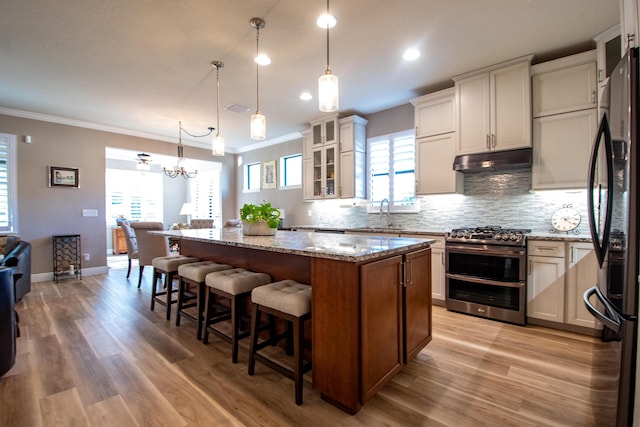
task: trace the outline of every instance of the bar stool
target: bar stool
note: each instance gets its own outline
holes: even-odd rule
[[[172,299],[172,294],[178,291],[173,289],[173,279],[178,275],[178,267],[181,265],[201,261],[197,258],[179,255],[177,256],[171,256],[157,257],[152,260],[153,271],[152,282],[152,289],[151,310],[154,310],[155,304],[157,302],[166,306],[166,319],[170,321],[171,307],[172,303],[177,301]],[[164,273],[164,291],[157,292],[157,281],[162,279]],[[166,294],[166,302],[158,297]]]
[[[302,405],[302,396],[303,374],[311,369],[311,362],[304,363],[303,357],[304,343],[304,321],[311,319],[311,286],[302,284],[292,280],[284,280],[255,288],[251,294],[253,304],[251,330],[251,336],[248,369],[248,374],[253,376],[256,360],[275,370],[285,376],[294,380],[295,386],[295,400],[297,405]],[[275,345],[283,338],[287,339],[287,354],[289,354],[291,325],[293,326],[293,348],[294,366],[293,370],[258,352],[265,347]],[[269,315],[278,317],[287,321],[287,329],[285,333],[276,336],[272,335],[266,340],[258,343],[260,317],[263,312]]]
[[[234,268],[230,265],[226,264],[219,264],[212,261],[203,261],[193,263],[183,264],[178,267],[178,272],[179,280],[177,306],[176,321],[176,326],[180,326],[181,316],[185,316],[197,322],[197,339],[202,340],[202,328],[205,303],[205,279],[208,274],[214,272]],[[197,316],[185,310],[193,307],[197,307]]]
[[[232,268],[232,269],[209,273],[204,280],[207,286],[205,292],[206,298],[205,302],[204,329],[203,343],[207,344],[210,331],[232,345],[232,363],[238,363],[238,343],[239,339],[250,336],[249,330],[240,331],[240,319],[241,305],[250,295],[253,289],[271,282],[271,278],[268,274],[252,272],[241,268]],[[212,326],[225,320],[231,320],[231,335],[227,334]],[[215,297],[221,297],[229,300],[229,309],[215,303]]]

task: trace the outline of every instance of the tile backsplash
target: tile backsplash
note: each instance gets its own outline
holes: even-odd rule
[[[547,232],[551,229],[550,218],[553,212],[565,205],[572,205],[582,214],[582,220],[577,230],[580,235],[589,236],[587,213],[586,190],[531,192],[531,169],[519,169],[505,172],[477,172],[464,174],[464,194],[420,196],[420,213],[391,214],[391,223],[402,228],[438,232],[448,231],[453,228],[468,226],[499,225],[505,227],[528,228],[537,233]],[[319,226],[330,227],[374,227],[386,225],[386,219],[375,213],[367,213],[366,203],[362,201],[333,200],[312,203],[312,223]]]

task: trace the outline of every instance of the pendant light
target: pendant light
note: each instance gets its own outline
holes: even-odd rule
[[[331,26],[330,23],[329,0],[327,0],[327,9],[324,24],[326,28],[327,50],[326,48],[327,56],[326,54],[327,66],[325,72],[318,80],[319,97],[319,110],[325,112],[333,112],[339,109],[338,77],[332,74],[329,63],[330,54],[329,39],[329,30]],[[335,26],[335,18],[333,21]]]
[[[211,64],[216,70],[216,134],[212,142],[212,155],[217,156],[224,156],[225,152],[224,139],[220,134],[220,121],[219,117],[220,107],[220,94],[219,73],[220,69],[224,67],[223,62],[219,61],[214,61]]]
[[[260,18],[251,18],[250,23],[252,28],[256,29],[256,113],[251,116],[251,138],[255,140],[264,140],[266,137],[266,119],[264,115],[260,114],[259,103],[259,64],[257,60],[259,53],[259,32],[265,25],[265,21]]]

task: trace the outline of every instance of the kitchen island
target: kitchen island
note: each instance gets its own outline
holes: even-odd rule
[[[353,415],[411,360],[431,339],[431,240],[426,239],[328,234],[308,232],[278,231],[275,236],[243,236],[241,228],[163,231],[164,235],[180,239],[181,254],[228,264],[253,271],[269,273],[274,281],[292,279],[312,286],[312,325],[310,329],[312,366],[312,387],[320,391],[323,399]]]

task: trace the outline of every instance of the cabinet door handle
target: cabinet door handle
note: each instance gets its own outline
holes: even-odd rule
[[[577,261],[577,248],[574,246],[570,248],[570,263],[578,262]]]
[[[407,278],[406,277],[406,263],[402,263],[398,264],[398,270],[400,281],[400,286],[402,287],[406,287]]]
[[[409,260],[407,262],[407,267],[408,277],[406,281],[407,283],[405,284],[409,285],[412,285],[413,283],[412,262],[413,261]]]
[[[529,259],[528,266],[528,272],[530,273],[532,270],[532,263],[531,259]]]
[[[495,134],[491,134],[491,148],[495,148],[496,144],[496,139]]]
[[[415,136],[419,135],[419,127],[416,126],[415,129]]]
[[[490,137],[488,133],[486,136],[486,146],[488,149],[491,148],[490,145]]]
[[[595,105],[596,101],[596,90],[593,90],[592,93],[592,103],[594,103]]]
[[[555,251],[557,249],[556,247],[540,246],[535,246],[536,250],[543,251]]]
[[[598,69],[597,74],[598,74],[598,78],[597,79],[599,83],[600,81],[600,84],[603,80],[602,76],[603,72],[603,70],[602,69]]]
[[[441,263],[444,267],[445,263],[445,259],[444,252],[442,252],[441,255]]]

